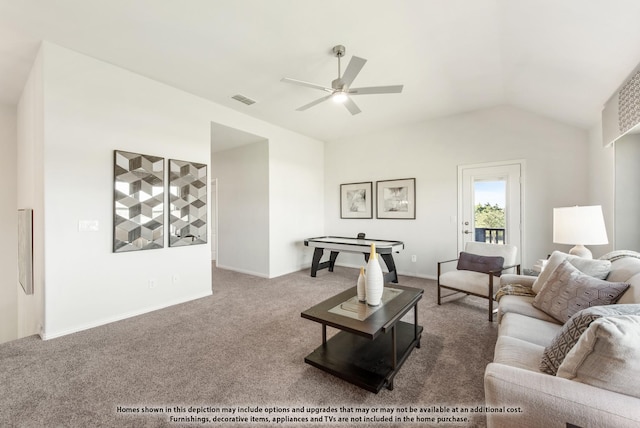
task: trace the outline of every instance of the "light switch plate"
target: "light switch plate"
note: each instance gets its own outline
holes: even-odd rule
[[[95,232],[99,231],[99,221],[95,220],[80,220],[78,224],[78,228],[79,232]]]

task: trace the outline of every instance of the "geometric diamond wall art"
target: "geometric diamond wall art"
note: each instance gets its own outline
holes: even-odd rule
[[[116,253],[160,248],[164,247],[164,158],[116,150],[114,154],[114,229],[113,252]]]
[[[170,159],[169,166],[169,246],[173,247],[194,245],[207,243],[207,164],[196,163]]]

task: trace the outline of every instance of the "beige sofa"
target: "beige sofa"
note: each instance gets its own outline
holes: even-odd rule
[[[545,373],[540,368],[540,363],[547,348],[564,325],[532,305],[534,296],[507,295],[500,298],[498,306],[499,331],[493,362],[486,367],[484,381],[488,428],[503,427],[542,427],[546,428],[561,427],[640,427],[640,394],[628,395],[577,381]],[[617,304],[640,304],[640,257],[623,256],[623,252],[611,253],[611,270],[605,280],[612,282],[625,282],[631,285],[618,300]],[[524,285],[533,286],[537,278],[532,276],[502,275],[501,285],[518,283]],[[640,392],[640,379],[635,379],[635,384]]]

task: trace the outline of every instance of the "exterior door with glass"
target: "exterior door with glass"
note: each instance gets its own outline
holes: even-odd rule
[[[513,161],[509,162],[458,166],[459,185],[458,240],[458,250],[463,252],[466,242],[471,241],[515,245],[518,249],[519,259],[522,259],[521,239],[522,221],[522,213],[521,202],[523,161]]]

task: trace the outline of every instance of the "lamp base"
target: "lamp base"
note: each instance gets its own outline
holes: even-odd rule
[[[589,249],[587,249],[584,245],[578,244],[569,250],[569,254],[584,258],[591,259],[593,258],[592,253]]]

